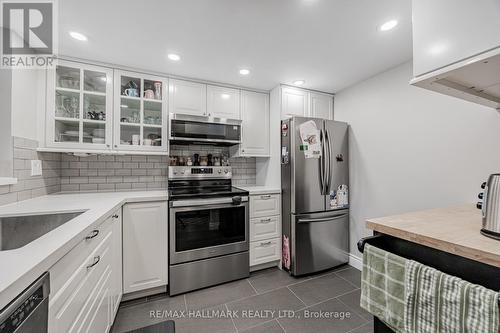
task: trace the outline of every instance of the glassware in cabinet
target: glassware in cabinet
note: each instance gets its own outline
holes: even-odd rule
[[[53,72],[49,72],[47,108],[48,116],[46,145],[50,147],[83,149],[93,147],[100,149],[107,149],[111,142],[111,127],[107,116],[111,107],[111,102],[110,98],[112,83],[107,81],[112,79],[112,70],[104,68],[61,60]]]

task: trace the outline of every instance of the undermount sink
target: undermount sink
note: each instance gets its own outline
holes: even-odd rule
[[[31,215],[7,217],[0,218],[0,251],[16,249],[26,245],[82,214],[85,211],[78,211],[78,212],[38,215]]]

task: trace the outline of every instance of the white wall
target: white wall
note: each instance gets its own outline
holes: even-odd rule
[[[355,242],[365,235],[372,234],[364,228],[366,218],[383,216],[417,210],[476,202],[481,182],[485,181],[490,173],[500,172],[500,113],[494,110],[408,85],[412,71],[411,63],[407,63],[339,92],[335,98],[335,119],[351,124],[350,137],[351,252],[355,256],[359,255]]]

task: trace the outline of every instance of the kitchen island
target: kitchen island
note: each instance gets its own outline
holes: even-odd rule
[[[480,233],[481,225],[481,212],[472,204],[414,212],[379,218],[367,219],[367,228],[380,233],[392,236],[452,254],[497,267],[500,267],[500,241],[486,237]]]
[[[477,284],[493,290],[500,290],[500,241],[489,238],[480,234],[481,224],[481,213],[473,204],[421,211],[367,220],[367,228],[372,229],[375,235],[361,240],[357,246],[362,252],[365,242],[384,250],[435,268],[447,274],[459,277],[469,282]],[[379,333],[393,332],[383,322],[375,317],[374,326],[374,332]]]

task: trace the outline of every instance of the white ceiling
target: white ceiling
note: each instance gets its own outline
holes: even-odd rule
[[[59,0],[59,54],[110,63],[153,71],[268,90],[280,83],[290,83],[298,79],[306,80],[304,87],[329,92],[335,92],[352,84],[411,59],[412,48],[411,33],[411,0],[150,0],[146,1],[130,0]],[[388,32],[377,31],[379,25],[393,18],[399,20],[399,26]],[[72,39],[67,31],[81,32],[88,37],[88,41],[82,42]],[[173,62],[166,58],[168,53],[178,53],[181,57],[180,62]],[[240,68],[249,68],[252,73],[245,78],[238,73]]]

